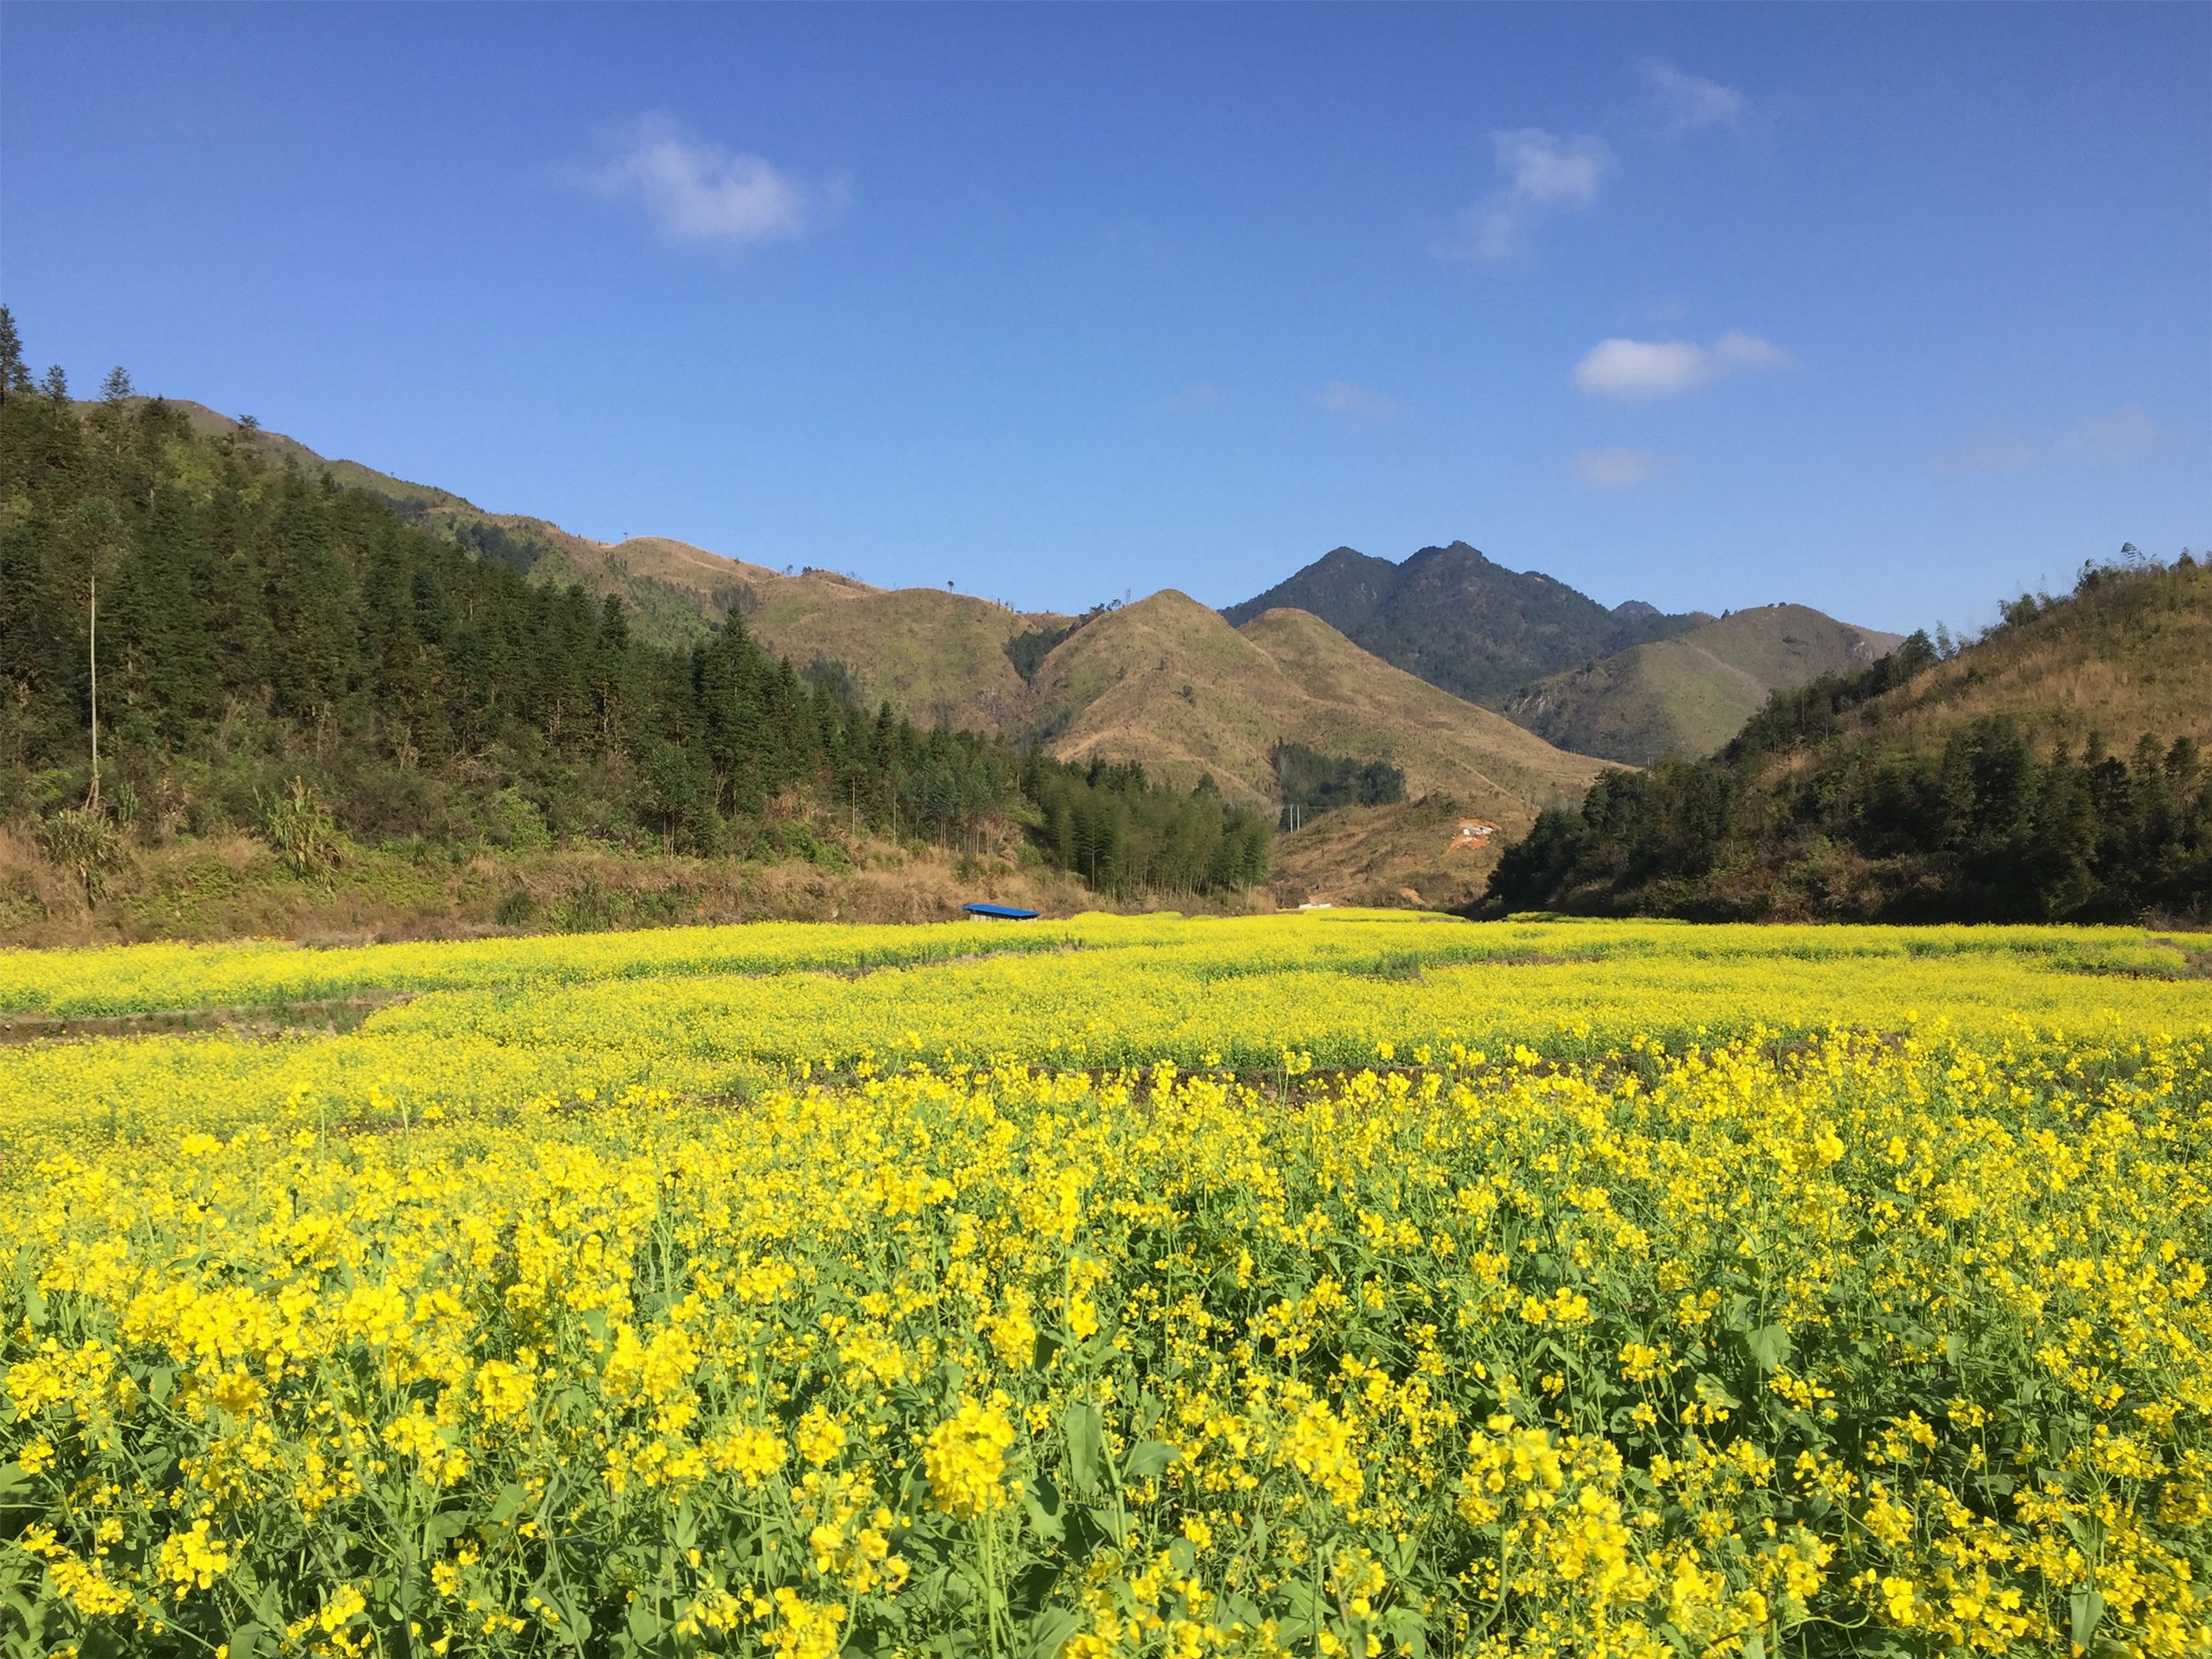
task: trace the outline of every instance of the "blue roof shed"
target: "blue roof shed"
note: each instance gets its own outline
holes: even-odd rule
[[[966,913],[980,919],[1024,920],[1036,919],[1040,913],[1033,910],[1021,909],[990,903],[968,903],[963,907]]]

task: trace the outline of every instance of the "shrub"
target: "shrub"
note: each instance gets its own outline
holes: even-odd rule
[[[72,872],[82,887],[88,904],[96,902],[104,892],[107,874],[122,858],[122,839],[113,825],[100,814],[82,808],[69,808],[41,820],[34,832],[41,853],[50,863]]]
[[[295,777],[287,793],[262,805],[261,822],[265,837],[299,877],[329,872],[340,861],[343,843],[329,806],[301,779]]]

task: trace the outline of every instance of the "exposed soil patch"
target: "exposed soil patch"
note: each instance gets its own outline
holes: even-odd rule
[[[2149,942],[2163,946],[2176,951],[2183,960],[2172,967],[2132,965],[2108,966],[2084,964],[2070,971],[2088,974],[2171,981],[2212,979],[2212,949],[2197,949],[2175,938],[2153,935]]]
[[[126,1036],[212,1031],[233,1035],[265,1038],[299,1031],[345,1032],[356,1029],[376,1010],[410,1001],[419,993],[378,991],[342,997],[244,1006],[157,1010],[115,1016],[54,1017],[33,1015],[0,1015],[0,1046],[59,1039]]]

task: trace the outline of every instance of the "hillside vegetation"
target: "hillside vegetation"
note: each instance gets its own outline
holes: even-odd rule
[[[1501,834],[1478,840],[1459,837],[1458,824],[1471,810],[1455,797],[1431,795],[1410,801],[1349,807],[1312,818],[1293,833],[1278,835],[1271,885],[1279,906],[1310,902],[1381,908],[1461,909],[1481,900],[1498,858]]]
[[[638,640],[649,645],[687,646],[707,637],[728,610],[727,588],[745,567],[693,549],[697,559],[660,556],[660,549],[682,546],[647,538],[615,545],[595,542],[539,518],[491,512],[449,490],[402,479],[357,461],[325,457],[292,436],[231,418],[188,399],[160,399],[196,435],[225,441],[240,452],[373,495],[410,525],[529,578],[534,585],[559,588],[580,585],[593,600],[622,599]],[[97,405],[79,403],[78,413],[88,416]],[[121,399],[127,409],[152,400]]]
[[[405,480],[352,461],[327,459],[296,440],[184,402],[167,403],[189,428],[245,453],[374,495],[407,523],[542,587],[618,601],[640,643],[689,647],[739,615],[747,632],[808,680],[870,709],[884,702],[907,718],[1044,748],[1060,759],[1134,761],[1188,784],[1210,772],[1228,796],[1252,804],[1279,798],[1268,753],[1278,741],[1301,741],[1353,764],[1409,762],[1412,787],[1471,793],[1493,814],[1579,794],[1594,769],[1511,732],[1509,724],[1390,669],[1314,617],[1286,611],[1249,637],[1254,651],[1171,592],[1125,610],[1101,605],[1081,617],[1025,612],[949,588],[879,588],[835,571],[780,571],[656,535],[597,543],[541,518],[488,512],[452,492]],[[1542,662],[1704,620],[1665,618],[1639,603],[1608,612],[1550,578],[1506,572],[1460,543],[1393,565],[1340,549],[1293,580],[1353,564],[1402,574],[1392,603],[1409,611],[1448,600],[1443,588],[1456,581],[1487,611],[1456,626],[1544,639]],[[1160,614],[1173,608],[1184,613],[1159,639]],[[1263,611],[1244,606],[1231,613],[1241,623],[1259,622]],[[1509,647],[1502,657],[1517,675],[1526,664]]]
[[[1684,633],[1712,619],[1701,611],[1671,616],[1633,600],[1610,611],[1550,576],[1507,570],[1463,541],[1420,549],[1400,565],[1340,546],[1264,593],[1223,613],[1238,626],[1271,610],[1290,608],[1313,614],[1382,660],[1469,701],[1492,702],[1533,680],[1644,642]]]
[[[603,543],[345,459],[200,405],[128,394],[74,404],[50,390],[14,399],[17,425],[77,432],[108,473],[48,457],[29,464],[18,518],[47,563],[15,593],[18,774],[0,787],[0,812],[144,928],[148,904],[182,927],[205,909],[160,896],[242,865],[170,854],[150,890],[117,850],[238,833],[267,844],[284,797],[366,878],[394,841],[527,858],[580,841],[628,855],[856,864],[901,841],[939,840],[1006,875],[1028,850],[1112,892],[1213,887],[1265,861],[1239,815],[1436,797],[1517,829],[1585,790],[1601,768],[1366,652],[1309,611],[1256,611],[1240,628],[1175,592],[1074,616],[1024,612],[952,589],[881,589],[831,570],[776,570],[656,535]],[[1688,623],[1634,604],[1607,613],[1550,579],[1504,572],[1459,544],[1408,560],[1400,601],[1415,607],[1455,580],[1515,595],[1501,625],[1574,651]],[[808,735],[767,768],[699,750],[701,675],[717,650],[738,651],[791,732],[839,730],[833,749],[909,747],[865,801]],[[81,649],[91,608],[60,564],[58,524],[90,499],[116,507],[121,558],[100,658],[120,652],[109,690],[111,792],[88,825],[64,812],[89,790],[90,683]],[[443,892],[455,916],[481,909],[480,882],[417,879],[395,867],[356,902],[311,907],[321,926],[365,925]],[[311,519],[333,561],[305,611],[244,503]],[[138,468],[187,506],[151,530],[113,462],[135,447]],[[7,925],[51,933],[53,881],[19,878]],[[729,908],[719,884],[680,879],[664,907]],[[280,889],[233,905],[237,916],[304,915]],[[541,911],[585,915],[597,901],[550,893]],[[325,656],[315,690],[297,686],[300,654]],[[442,596],[421,604],[390,593],[421,581]],[[539,902],[518,883],[507,911]]]
[[[1247,889],[1266,871],[1267,820],[1125,767],[1072,772],[981,733],[916,726],[883,702],[870,710],[833,678],[810,681],[751,637],[738,610],[699,643],[677,650],[639,639],[622,596],[543,585],[409,520],[383,496],[273,454],[250,430],[212,434],[174,404],[115,395],[80,412],[58,385],[38,392],[15,363],[0,377],[0,813],[95,912],[115,888],[153,899],[134,878],[140,858],[218,886],[256,861],[184,857],[173,849],[257,841],[311,887],[381,870],[376,895],[459,893],[437,869],[586,849],[611,856],[798,861],[841,875],[875,843],[943,847],[979,882],[1029,862],[1066,870],[1079,855],[1101,891]],[[55,884],[12,856],[0,911],[12,933],[43,933],[54,921]],[[129,911],[192,931],[198,895]],[[1071,800],[1074,838],[1038,832]]]
[[[1492,908],[1671,914],[1694,917],[2112,920],[2212,916],[2212,779],[2202,749],[2212,738],[2212,571],[2185,554],[2170,567],[2133,559],[2086,568],[2069,596],[2022,595],[1986,636],[1946,657],[1922,634],[1871,665],[1775,694],[1717,757],[1602,778],[1578,808],[1548,812],[1502,859],[1488,892]]]
[[[327,458],[293,437],[237,421],[189,400],[163,400],[194,432],[378,497],[409,524],[509,568],[542,588],[580,586],[592,599],[620,598],[638,639],[649,644],[687,646],[707,637],[736,610],[764,644],[804,668],[818,659],[843,664],[854,695],[870,704],[887,700],[910,718],[1010,736],[1017,734],[1022,680],[1005,660],[1004,643],[1027,629],[1066,621],[1059,617],[1025,615],[987,600],[935,589],[881,589],[836,572],[811,569],[793,572],[720,555],[668,536],[638,535],[611,543],[595,541],[540,518],[490,512],[451,491],[401,479],[356,461]]]
[[[1869,664],[1901,643],[1901,636],[1854,627],[1803,605],[1777,604],[1740,611],[1667,639],[1649,641],[1521,687],[1496,705],[1507,716],[1561,748],[1641,766],[1668,757],[1695,757],[1717,751],[1761,708],[1770,693]]]
[[[1280,741],[1296,742],[1326,755],[1386,763],[1401,770],[1409,793],[1462,795],[1502,821],[1526,822],[1548,802],[1576,798],[1602,768],[1599,763],[1560,751],[1489,710],[1479,709],[1373,658],[1317,618],[1292,610],[1268,612],[1233,630],[1214,611],[1171,589],[1097,618],[1051,650],[1035,678],[1041,727],[1055,754],[1071,759],[1138,759],[1167,778],[1189,783],[1209,774],[1231,798],[1271,803],[1278,796],[1272,751]]]

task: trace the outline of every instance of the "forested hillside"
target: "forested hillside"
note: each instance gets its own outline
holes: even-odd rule
[[[206,435],[165,402],[133,398],[119,370],[101,403],[79,412],[58,372],[36,387],[14,353],[0,378],[0,810],[91,891],[132,848],[245,831],[275,846],[303,874],[340,859],[347,844],[520,849],[583,843],[620,853],[840,859],[842,840],[869,834],[987,852],[1019,845],[1112,891],[1166,879],[1186,890],[1248,884],[1265,871],[1268,826],[1253,815],[1123,772],[1065,829],[1044,818],[1106,779],[1032,765],[1002,741],[857,706],[833,677],[806,678],[751,639],[740,613],[687,650],[642,642],[622,598],[532,584],[510,565],[411,526],[376,495],[273,459],[235,434]]]
[[[1918,634],[1874,664],[1776,694],[1717,758],[1606,775],[1576,809],[1548,811],[1502,858],[1489,887],[1489,908],[1752,918],[2120,920],[2212,918],[2212,775],[2203,749],[2212,739],[2212,571],[2185,553],[2171,566],[2145,562],[2129,548],[2118,563],[2087,565],[2069,596],[2024,595],[2005,606],[2003,622],[1963,649],[1946,650]]]

